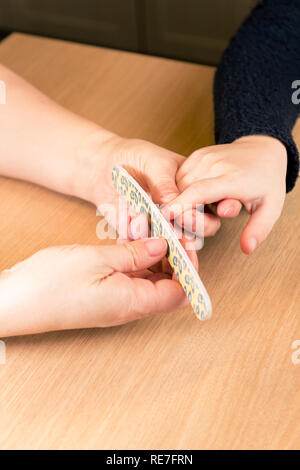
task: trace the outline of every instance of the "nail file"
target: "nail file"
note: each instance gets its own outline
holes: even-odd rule
[[[165,238],[168,244],[167,258],[186,294],[198,319],[203,320],[208,319],[211,315],[212,309],[210,299],[202,282],[187,254],[176,235],[173,229],[163,216],[158,208],[142,188],[128,172],[123,167],[115,166],[112,171],[112,180],[115,187],[118,192],[137,213],[146,213],[151,227],[151,235],[157,237],[161,237]]]

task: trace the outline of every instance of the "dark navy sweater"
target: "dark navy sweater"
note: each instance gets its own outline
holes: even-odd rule
[[[216,72],[214,86],[215,128],[216,143],[228,143],[244,135],[264,134],[276,137],[284,143],[287,149],[288,163],[286,182],[287,192],[292,189],[297,179],[299,168],[299,154],[291,133],[300,110],[300,94],[297,90],[300,84],[300,0],[264,0],[255,7],[251,14],[242,25],[226,50]],[[293,81],[296,88],[292,88]]]

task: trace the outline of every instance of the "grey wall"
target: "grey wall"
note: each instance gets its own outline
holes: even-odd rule
[[[254,5],[258,0],[0,0],[0,29],[6,31],[20,31],[117,48],[210,64],[216,64],[230,38]]]

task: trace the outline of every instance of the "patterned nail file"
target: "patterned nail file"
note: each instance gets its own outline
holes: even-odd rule
[[[151,226],[151,235],[165,238],[168,244],[167,258],[174,271],[188,298],[198,319],[203,320],[208,319],[211,315],[212,308],[210,299],[200,278],[183,247],[177,237],[173,229],[163,216],[158,208],[147,194],[135,180],[123,167],[115,166],[112,171],[112,180],[115,187],[118,192],[137,213],[145,213]]]

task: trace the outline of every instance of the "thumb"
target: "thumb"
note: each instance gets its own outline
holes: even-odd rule
[[[158,262],[166,255],[167,249],[167,242],[162,238],[149,238],[126,243],[119,245],[113,245],[104,247],[102,251],[102,258],[105,264],[113,268],[114,271],[127,273],[141,271],[150,267]]]
[[[162,178],[153,184],[151,188],[150,183],[149,185],[152,197],[152,200],[156,203],[162,204],[166,204],[174,199],[178,196],[179,192],[175,182],[170,177],[167,179]]]
[[[150,190],[152,199],[154,203],[161,204],[166,204],[174,199],[179,195],[179,191],[176,183],[175,178],[177,167],[172,165],[165,168],[163,166],[156,168],[154,172],[148,171],[146,177],[146,182]]]
[[[274,224],[279,217],[281,211],[281,207],[270,202],[265,200],[253,213],[250,218],[242,234],[240,242],[241,248],[244,253],[249,254],[253,252],[257,246],[263,242],[267,237],[271,231]]]

